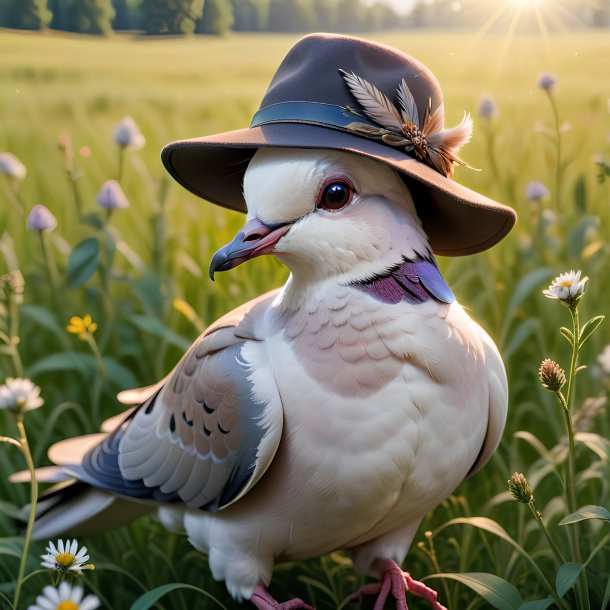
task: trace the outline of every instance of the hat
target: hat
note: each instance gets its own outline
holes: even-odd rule
[[[267,147],[341,150],[379,161],[395,169],[403,178],[412,194],[420,218],[434,252],[441,255],[454,256],[477,253],[494,245],[510,231],[517,217],[512,209],[458,184],[450,179],[454,163],[466,164],[457,157],[459,146],[469,139],[471,124],[468,116],[457,128],[444,129],[443,97],[438,82],[430,70],[413,58],[391,47],[359,38],[328,34],[313,34],[300,39],[289,52],[279,67],[249,128],[169,143],[162,151],[162,160],[167,170],[179,183],[198,196],[224,207],[246,212],[242,189],[243,176],[248,163],[258,148]]]

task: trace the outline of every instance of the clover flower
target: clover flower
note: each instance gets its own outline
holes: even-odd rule
[[[129,203],[119,183],[115,180],[106,180],[96,197],[96,203],[106,210],[125,209],[129,207]]]
[[[85,546],[78,548],[78,542],[76,539],[63,541],[59,539],[56,546],[51,540],[46,548],[47,553],[41,556],[43,567],[63,573],[72,573],[79,574],[84,570],[94,570],[93,564],[85,564],[90,559]]]
[[[546,186],[542,183],[538,181],[530,181],[526,188],[525,194],[525,198],[530,201],[537,202],[548,197],[550,193]]]
[[[27,229],[31,231],[53,231],[57,225],[57,219],[49,209],[44,204],[36,204],[30,212],[27,218]]]
[[[135,150],[141,149],[145,143],[145,139],[135,121],[131,116],[125,116],[117,125],[113,134],[113,139],[116,144],[124,148],[131,148]]]
[[[28,610],[94,610],[100,607],[100,601],[95,595],[88,595],[84,597],[84,589],[81,585],[73,586],[64,581],[60,583],[58,587],[49,586],[45,586],[41,595],[36,598],[36,603],[28,607]]]
[[[533,499],[533,491],[531,486],[523,474],[515,472],[508,481],[508,488],[510,493],[514,499],[522,503],[529,504]]]
[[[537,80],[537,86],[544,90],[544,91],[551,92],[554,88],[557,82],[555,78],[551,73],[547,71],[543,71],[538,75]]]
[[[21,180],[27,175],[27,170],[24,164],[13,154],[9,152],[2,152],[0,155],[0,173],[16,179]]]
[[[499,113],[497,106],[491,98],[485,96],[480,99],[478,107],[478,115],[482,118],[488,120],[498,115]]]
[[[581,271],[576,271],[571,270],[556,277],[548,289],[542,292],[547,298],[559,300],[565,306],[569,308],[575,307],[585,291],[588,279],[587,275],[581,278]]]
[[[26,378],[10,378],[6,378],[4,385],[0,385],[0,409],[6,409],[15,412],[26,412],[39,408],[44,402],[40,395],[40,387],[36,385],[30,380]]]
[[[545,389],[556,392],[560,391],[566,381],[565,371],[555,362],[550,359],[544,359],[539,368],[539,377],[542,384]]]
[[[87,335],[92,335],[97,329],[97,324],[92,321],[92,316],[89,314],[85,314],[82,318],[77,316],[71,316],[69,323],[66,327],[67,333],[78,335],[78,338],[83,340],[87,339]]]

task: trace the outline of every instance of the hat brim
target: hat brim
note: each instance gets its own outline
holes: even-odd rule
[[[398,171],[406,180],[433,251],[438,255],[457,256],[472,254],[488,249],[499,241],[510,231],[516,220],[514,210],[461,185],[401,151],[376,141],[325,127],[295,123],[275,123],[253,128],[240,129],[211,136],[173,142],[162,150],[162,160],[169,173],[183,186],[196,195],[221,206],[241,212],[247,212],[242,190],[243,176],[249,162],[258,148],[267,147],[340,150],[360,155],[386,164]]]

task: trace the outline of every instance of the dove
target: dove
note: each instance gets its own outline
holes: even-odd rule
[[[508,392],[504,364],[490,336],[462,309],[441,273],[435,255],[481,251],[503,238],[514,222],[513,211],[449,180],[458,149],[470,137],[467,117],[457,128],[445,130],[434,82],[424,66],[388,47],[351,37],[312,35],[294,45],[269,88],[271,98],[302,70],[319,72],[333,57],[333,85],[353,106],[306,101],[262,103],[257,124],[239,132],[170,144],[163,152],[164,164],[180,183],[213,202],[246,211],[246,223],[231,242],[212,255],[210,277],[264,255],[275,256],[291,270],[285,286],[262,295],[215,321],[195,342],[164,380],[148,388],[124,392],[118,397],[132,407],[104,423],[102,433],[60,441],[48,453],[56,467],[45,473],[50,480],[66,480],[44,496],[34,530],[37,538],[102,531],[154,511],[167,528],[183,530],[194,547],[207,555],[211,572],[236,600],[249,600],[260,610],[310,608],[300,599],[277,601],[267,591],[276,562],[305,560],[343,548],[359,570],[378,579],[353,593],[352,600],[373,594],[379,609],[391,595],[399,609],[407,609],[406,592],[424,597],[435,610],[443,609],[436,593],[400,568],[423,518],[490,459],[500,441],[507,414]],[[411,83],[390,77],[394,87],[378,88],[380,58],[396,65]],[[288,128],[294,129],[292,146],[280,141]],[[293,121],[311,110],[315,123]],[[414,97],[423,80],[425,97]]]

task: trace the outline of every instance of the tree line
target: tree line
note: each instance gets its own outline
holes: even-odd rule
[[[238,31],[302,32],[313,31],[355,32],[388,29],[408,25],[387,4],[364,4],[359,0],[2,0],[0,8],[0,27],[36,30],[51,29],[91,34],[108,35],[114,31],[131,30],[153,35],[208,34],[223,34],[231,30]]]

